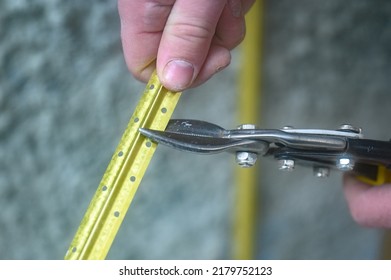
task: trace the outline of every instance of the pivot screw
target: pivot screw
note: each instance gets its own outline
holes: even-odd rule
[[[314,168],[314,176],[318,178],[325,178],[329,177],[330,173],[330,168],[326,167],[322,167],[316,166]]]
[[[293,170],[295,166],[295,161],[291,159],[283,159],[278,161],[279,166],[279,170],[288,171],[293,171]]]
[[[257,160],[258,154],[253,152],[240,151],[236,153],[236,161],[239,166],[244,168],[248,168],[254,166]],[[257,127],[253,124],[244,124],[240,126],[239,125],[238,129],[254,129]]]
[[[339,170],[344,171],[349,171],[353,170],[354,166],[354,161],[352,159],[348,158],[341,158],[339,159],[338,160],[336,166]]]

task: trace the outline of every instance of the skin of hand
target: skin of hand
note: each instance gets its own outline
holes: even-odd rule
[[[118,0],[118,7],[121,23],[121,34],[124,56],[128,67],[133,76],[142,81],[147,82],[155,68],[163,85],[170,90],[179,91],[202,84],[216,73],[229,65],[231,58],[230,51],[234,48],[245,38],[245,14],[256,0],[129,0]]]
[[[358,180],[352,174],[344,174],[344,193],[353,219],[360,225],[368,227],[391,228],[391,184],[386,184],[378,186],[371,186]]]

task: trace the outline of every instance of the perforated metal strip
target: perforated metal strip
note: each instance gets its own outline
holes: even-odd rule
[[[157,144],[153,143],[139,133],[138,128],[143,127],[158,130],[164,130],[172,114],[181,94],[168,91],[161,84],[155,72],[148,83],[139,103],[134,112],[113,156],[75,236],[66,254],[64,259],[105,259],[108,252],[130,205],[156,148]]]

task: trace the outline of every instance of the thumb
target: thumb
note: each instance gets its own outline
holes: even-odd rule
[[[163,32],[158,52],[157,61],[157,72],[163,84],[171,90],[180,91],[191,86],[201,69],[208,55],[213,37],[221,14],[226,4],[226,0],[200,0],[196,1],[182,0],[176,0],[172,9]],[[221,55],[218,55],[221,64],[227,63],[221,59]]]

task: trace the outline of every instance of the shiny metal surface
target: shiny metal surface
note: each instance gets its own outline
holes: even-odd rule
[[[314,170],[314,175],[321,178],[329,176],[330,169],[336,169],[345,172],[354,170],[356,163],[374,165],[381,164],[388,166],[389,159],[386,159],[390,149],[388,142],[364,139],[361,130],[350,125],[344,125],[335,130],[311,129],[298,129],[291,127],[285,127],[281,129],[255,129],[255,125],[241,125],[238,129],[228,130],[212,123],[196,120],[171,120],[165,131],[160,131],[143,128],[138,129],[142,134],[154,141],[181,150],[207,154],[222,152],[231,152],[236,153],[236,162],[242,167],[250,167],[254,166],[259,156],[271,156],[279,162],[279,169],[291,171],[298,165],[311,166]]]
[[[256,152],[262,155],[266,153],[270,143],[287,146],[291,148],[300,149],[311,149],[315,148],[320,150],[341,151],[346,148],[346,138],[361,138],[363,134],[347,131],[331,130],[309,129],[241,129],[227,130],[217,125],[208,122],[196,120],[171,120],[165,131],[155,131],[143,128],[139,129],[141,133],[153,140],[170,146],[176,148],[189,151],[204,153],[209,153],[225,151],[238,151],[242,147],[242,151],[251,152]]]
[[[258,157],[258,155],[256,152],[244,151],[239,151],[237,152],[236,153],[236,161],[239,166],[245,168],[251,167],[255,165]],[[245,130],[252,130],[256,128],[256,126],[252,124],[243,124],[238,127],[238,129]]]

